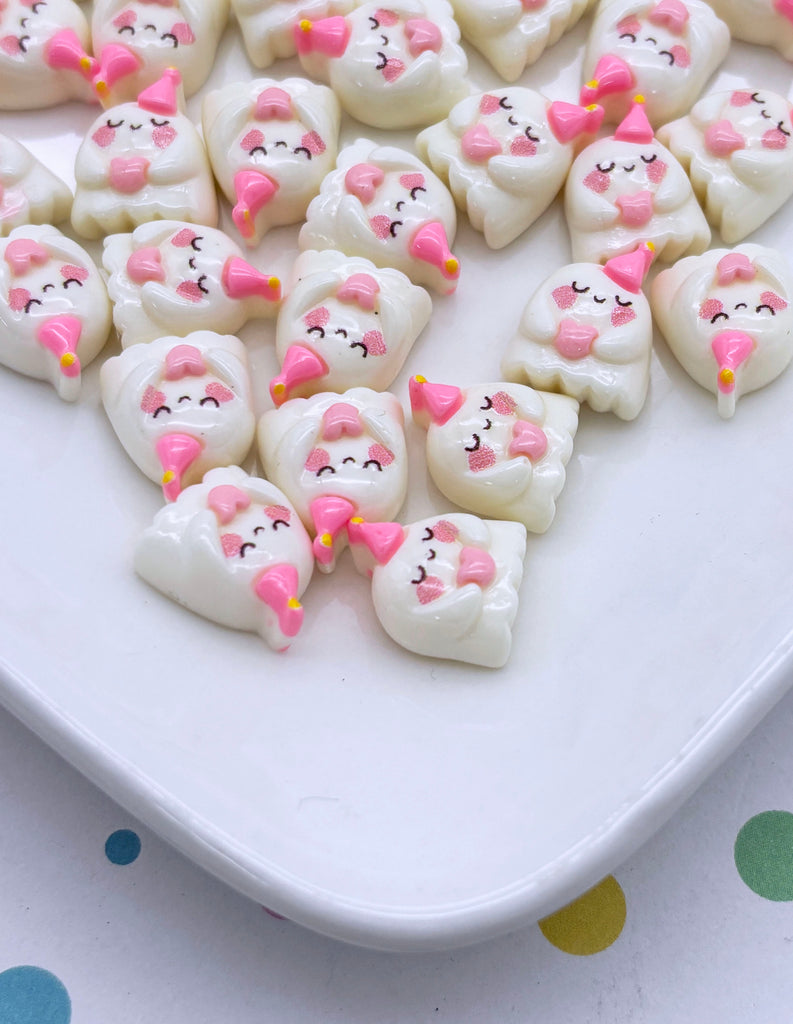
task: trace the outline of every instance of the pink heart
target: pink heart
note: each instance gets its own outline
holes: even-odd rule
[[[624,195],[617,198],[615,204],[620,210],[621,220],[624,224],[635,227],[645,225],[653,217],[653,196],[651,192],[644,190],[631,195]]]
[[[723,158],[729,156],[732,152],[744,148],[746,144],[744,136],[735,129],[729,120],[724,119],[714,123],[707,128],[704,135],[705,145],[709,152],[716,156]]]
[[[405,31],[408,41],[408,47],[412,56],[416,57],[426,51],[440,52],[443,40],[440,29],[435,23],[425,19],[410,19],[406,22]]]
[[[465,157],[476,163],[486,163],[491,157],[502,154],[501,144],[494,138],[485,125],[480,123],[473,126],[465,131],[461,140],[461,148]]]
[[[554,341],[554,345],[561,355],[570,360],[575,360],[583,358],[589,354],[592,345],[599,333],[595,327],[582,323],[570,318],[566,318],[561,321]]]

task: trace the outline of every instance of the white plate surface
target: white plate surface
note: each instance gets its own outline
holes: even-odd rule
[[[320,932],[381,949],[423,950],[469,943],[536,920],[597,881],[651,834],[768,710],[793,681],[793,545],[790,541],[791,370],[762,392],[742,398],[733,421],[720,421],[713,397],[692,383],[657,337],[649,404],[632,425],[584,410],[556,520],[547,535],[530,538],[512,656],[506,668],[495,672],[410,655],[384,636],[371,609],[367,583],[353,571],[347,554],[333,577],[315,579],[305,596],[305,627],[287,655],[275,655],[259,639],[202,621],[147,587],[131,570],[131,545],[160,505],[158,490],[140,475],[118,446],[98,398],[98,361],[88,369],[79,405],[62,404],[49,387],[4,371],[0,376],[1,523],[0,700],[100,786],[194,860],[259,902]],[[457,296],[435,300],[435,311],[394,390],[406,403],[408,374],[462,384],[498,379],[501,354],[532,291],[551,270],[571,260],[566,228],[558,202],[521,240],[495,254],[462,219],[455,248],[464,266]],[[95,112],[73,105],[36,114],[0,115],[0,130],[19,138],[71,184],[73,155]],[[736,44],[709,88],[749,85],[789,94],[793,69],[769,51]],[[521,79],[555,98],[575,100],[585,22]],[[404,521],[450,508],[426,478],[419,431],[410,426],[412,487]],[[257,322],[242,333],[252,352],[261,410],[267,406],[266,382],[276,370],[272,323]],[[296,227],[269,234],[252,258],[259,267],[285,275],[296,252]],[[233,26],[226,36],[210,85],[252,74]],[[751,240],[783,246],[793,231],[791,204]],[[481,88],[497,88],[496,75],[474,57],[473,78]],[[345,119],[344,138],[382,137]],[[293,61],[264,74],[300,73]]]

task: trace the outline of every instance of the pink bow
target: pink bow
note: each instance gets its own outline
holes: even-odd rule
[[[370,275],[363,273],[358,273],[350,276],[337,290],[336,297],[343,302],[356,302],[362,309],[370,311],[375,307],[376,296],[380,290],[378,282]]]
[[[167,353],[165,360],[165,378],[172,381],[181,379],[186,376],[203,376],[207,371],[203,356],[198,349],[191,345],[184,344],[176,346]]]
[[[542,458],[546,453],[548,446],[548,440],[544,431],[538,425],[519,419],[513,426],[513,438],[509,446],[508,452],[510,456],[524,455],[533,462]]]
[[[653,24],[667,27],[676,34],[682,35],[690,15],[688,10],[680,0],[660,0],[650,12],[647,19]]]
[[[719,285],[727,285],[731,283],[737,278],[741,280],[752,281],[756,275],[756,269],[746,255],[737,252],[733,252],[722,258],[717,265],[717,280]]]
[[[261,92],[256,99],[255,114],[256,119],[261,121],[274,120],[289,121],[293,119],[293,114],[290,94],[277,87],[269,87]]]
[[[210,490],[207,499],[207,505],[216,515],[221,525],[228,525],[235,517],[238,511],[247,509],[251,503],[249,495],[234,485],[226,484],[216,486]]]
[[[338,402],[329,407],[323,415],[322,439],[327,440],[336,440],[345,435],[352,437],[359,437],[363,432],[363,427],[361,423],[359,411],[356,407],[348,403]]]
[[[9,242],[6,247],[4,256],[6,261],[9,265],[14,276],[19,277],[29,272],[35,265],[45,265],[50,258],[48,251],[37,242],[31,239],[20,238]]]

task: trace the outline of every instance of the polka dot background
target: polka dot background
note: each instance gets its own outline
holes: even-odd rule
[[[789,1020],[793,989],[790,954],[793,937],[793,819],[792,693],[680,812],[633,857],[568,906],[512,934],[457,951],[403,956],[358,949],[323,937],[274,916],[192,865],[93,787],[6,713],[0,710],[0,921],[0,1024],[135,1024],[142,1020],[202,1024],[231,1020],[238,1024],[326,1022],[357,1024],[443,1021],[488,1024],[546,1020],[558,1024],[583,1024],[590,1021],[707,1024],[711,1021],[762,1024]]]

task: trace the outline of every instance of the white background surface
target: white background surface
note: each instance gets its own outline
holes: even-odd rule
[[[793,810],[793,695],[789,695],[659,834],[614,873],[627,898],[627,921],[618,941],[599,954],[583,957],[567,955],[549,944],[536,925],[464,950],[447,953],[398,955],[370,952],[327,939],[272,917],[177,854],[96,790],[5,712],[0,712],[0,969],[30,963],[56,973],[72,996],[72,1024],[383,1024],[530,1022],[540,1024],[733,1024],[780,1024],[790,1019],[792,988],[793,904],[765,901],[742,884],[731,853],[738,830],[753,814],[772,809]],[[142,840],[141,856],[128,867],[113,866],[102,852],[107,835],[119,828],[135,828]]]

